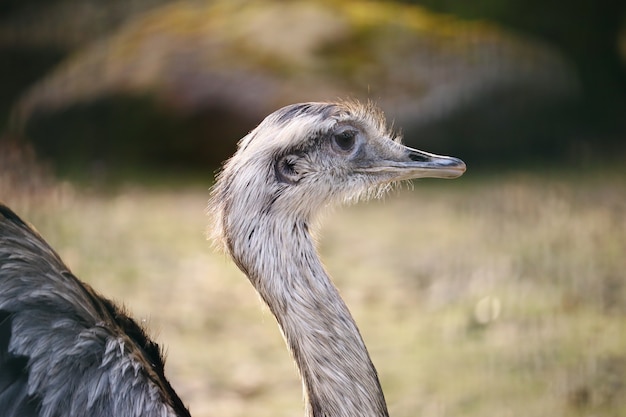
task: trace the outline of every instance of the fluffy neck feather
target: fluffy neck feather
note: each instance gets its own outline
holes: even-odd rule
[[[389,416],[377,374],[352,316],[320,262],[306,224],[296,218],[277,220],[270,215],[254,222],[239,222],[226,225],[227,245],[238,266],[245,272],[276,318],[301,374],[307,406],[306,412],[308,416],[318,417],[327,416],[360,417]]]

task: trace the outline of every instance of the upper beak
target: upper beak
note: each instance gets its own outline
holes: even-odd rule
[[[419,178],[456,178],[462,175],[466,171],[466,166],[464,162],[457,158],[438,155],[418,150],[398,144],[393,148],[379,153],[378,157],[371,161],[368,167],[364,167],[359,171],[371,173],[377,173],[387,181],[398,181]]]

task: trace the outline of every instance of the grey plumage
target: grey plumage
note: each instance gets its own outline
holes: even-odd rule
[[[3,417],[140,416],[189,416],[188,412],[163,376],[163,365],[158,346],[149,340],[142,329],[117,307],[94,292],[91,288],[74,277],[58,256],[35,231],[5,206],[0,205],[0,409]]]
[[[354,103],[306,103],[288,106],[273,113],[239,143],[238,151],[225,165],[212,192],[210,204],[216,241],[221,242],[239,267],[246,274],[276,318],[303,379],[307,415],[357,417],[388,415],[379,380],[354,320],[318,258],[310,230],[318,212],[333,203],[381,194],[395,181],[428,176],[450,178],[461,175],[466,166],[458,159],[438,156],[405,147],[388,131],[381,113],[372,106]],[[3,417],[154,416],[186,416],[190,415],[164,376],[160,350],[124,312],[74,276],[42,238],[7,207],[0,205],[0,409]]]

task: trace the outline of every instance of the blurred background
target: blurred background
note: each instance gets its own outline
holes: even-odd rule
[[[135,315],[146,320],[170,353],[168,373],[195,416],[292,415],[302,412],[299,382],[270,314],[262,309],[250,286],[224,256],[212,252],[204,238],[204,207],[214,172],[235,149],[237,141],[273,110],[292,102],[353,98],[377,102],[410,146],[463,158],[469,167],[464,177],[453,181],[423,181],[385,201],[349,207],[329,217],[323,228],[320,251],[356,318],[378,368],[393,416],[626,416],[626,3],[622,0],[514,0],[330,1],[3,0],[0,4],[0,199],[36,225],[76,273],[102,292],[123,301]]]
[[[214,1],[114,0],[105,2],[82,0],[4,0],[0,6],[0,128],[14,128],[62,173],[76,169],[83,175],[106,175],[128,167],[188,168],[215,167],[234,150],[234,143],[270,112],[292,102],[346,98],[370,99],[378,103],[403,131],[407,142],[486,164],[506,166],[536,161],[578,164],[624,158],[626,123],[626,13],[623,1],[477,1],[365,1]]]

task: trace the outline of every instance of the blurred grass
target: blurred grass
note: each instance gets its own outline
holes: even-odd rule
[[[320,253],[356,318],[380,375],[393,417],[416,416],[625,416],[626,408],[626,177],[622,171],[490,173],[448,181],[425,180],[379,201],[343,208],[326,216],[320,235]],[[15,179],[0,182],[0,197],[38,228],[77,274],[104,294],[124,303],[135,317],[142,318],[169,353],[167,367],[171,380],[195,416],[290,416],[302,414],[300,383],[270,313],[262,307],[250,284],[224,255],[214,253],[204,238],[204,210],[209,184],[165,187],[127,185],[105,192],[80,190],[71,185],[37,181],[33,187]]]

